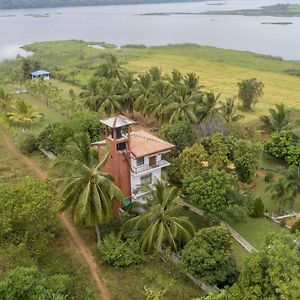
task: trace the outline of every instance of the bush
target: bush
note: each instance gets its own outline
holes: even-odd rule
[[[142,259],[139,245],[137,240],[133,239],[128,239],[124,241],[118,236],[114,234],[109,234],[104,238],[102,246],[100,250],[100,258],[107,263],[115,267],[125,267],[134,264],[140,263]]]
[[[175,145],[176,147],[174,151],[172,151],[173,156],[177,156],[181,153],[184,148],[192,146],[195,142],[196,140],[196,136],[194,132],[190,123],[185,122],[181,121],[174,124],[170,124],[166,126],[161,130],[160,134],[162,138]]]
[[[22,153],[24,154],[28,154],[32,153],[37,150],[38,150],[38,146],[36,137],[33,134],[29,133],[23,133],[19,140],[19,147]]]
[[[266,182],[271,182],[273,180],[274,174],[270,172],[268,172],[265,176],[264,178]]]
[[[262,199],[259,197],[254,199],[252,204],[250,216],[254,218],[258,218],[263,217],[265,209]]]
[[[72,116],[72,117],[59,123],[50,124],[44,129],[38,137],[38,143],[40,147],[46,150],[51,151],[56,154],[61,153],[64,149],[65,144],[68,139],[76,133],[80,132],[84,132],[88,134],[92,142],[98,141],[101,137],[101,133],[102,127],[99,121],[98,114],[94,112],[82,112]]]
[[[293,225],[291,229],[291,232],[294,233],[298,231],[300,231],[300,220],[299,220],[297,221],[293,224]]]
[[[58,128],[59,124],[57,123],[51,123],[53,124],[49,124],[38,136],[37,140],[38,146],[42,149],[55,153],[56,144],[55,141],[55,130]]]
[[[267,141],[264,145],[264,151],[275,158],[285,160],[289,164],[300,165],[300,148],[297,144],[298,140],[294,133],[287,131],[283,131],[281,132],[277,132],[273,133],[271,137]]]
[[[237,272],[235,260],[232,254],[231,247],[231,237],[227,230],[221,227],[217,226],[200,230],[188,243],[185,247],[182,252],[181,266],[186,273],[190,273],[199,278],[206,283],[212,284],[216,284],[220,287],[232,284],[236,278]]]

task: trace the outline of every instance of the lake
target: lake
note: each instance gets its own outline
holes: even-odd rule
[[[88,7],[9,10],[0,10],[0,60],[13,58],[18,54],[26,54],[19,47],[33,42],[54,40],[75,39],[81,39],[89,41],[102,41],[118,45],[131,44],[162,45],[180,43],[193,43],[230,49],[251,51],[263,54],[277,56],[293,60],[300,59],[300,18],[229,16],[195,15],[152,15],[144,16],[140,14],[175,12],[197,13],[212,10],[226,10],[256,8],[265,5],[271,5],[279,3],[293,3],[293,1],[271,0],[217,0],[208,2],[163,4],[133,5]],[[263,25],[262,22],[293,22],[289,25]]]

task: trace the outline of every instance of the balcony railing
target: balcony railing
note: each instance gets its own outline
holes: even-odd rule
[[[168,166],[171,164],[168,161],[164,160],[158,160],[160,161],[156,161],[154,164],[148,165],[143,165],[136,167],[132,166],[132,173],[137,174],[148,171],[155,168]]]

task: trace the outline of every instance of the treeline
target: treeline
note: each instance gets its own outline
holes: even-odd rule
[[[107,5],[130,4],[140,4],[155,3],[178,2],[196,2],[196,0],[0,0],[0,9],[8,9],[29,8],[33,8],[56,7],[79,6],[90,6]]]

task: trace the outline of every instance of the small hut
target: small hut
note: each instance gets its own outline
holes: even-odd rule
[[[32,80],[36,80],[40,78],[43,78],[45,80],[50,80],[51,76],[51,73],[47,71],[43,70],[37,70],[31,73]]]

